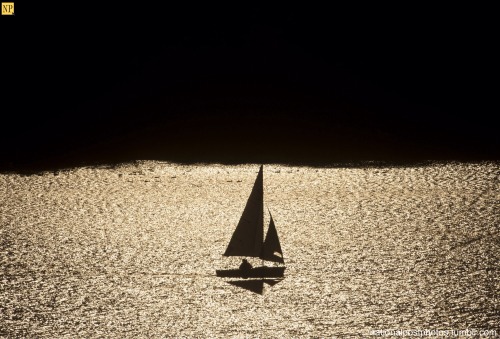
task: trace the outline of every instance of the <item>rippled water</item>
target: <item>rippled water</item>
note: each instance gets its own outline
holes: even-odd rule
[[[272,210],[287,265],[286,278],[272,287],[267,285],[262,295],[230,284],[224,279],[215,277],[215,269],[237,267],[239,259],[221,257],[239,219],[258,171],[258,166],[234,166],[212,165],[187,166],[156,162],[139,162],[112,168],[84,168],[38,175],[0,174],[0,336],[82,337],[238,336],[263,337],[368,335],[370,330],[394,328],[433,329],[500,328],[500,306],[499,163],[462,164],[452,163],[406,168],[311,168],[264,165],[265,204]]]

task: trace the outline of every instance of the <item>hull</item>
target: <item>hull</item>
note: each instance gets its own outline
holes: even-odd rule
[[[275,278],[284,276],[285,267],[271,267],[261,266],[263,267],[258,267],[247,270],[234,269],[226,270],[216,270],[216,275],[219,277],[229,277],[252,278]]]

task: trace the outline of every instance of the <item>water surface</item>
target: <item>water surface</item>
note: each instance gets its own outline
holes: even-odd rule
[[[243,336],[264,337],[368,335],[370,330],[392,328],[433,329],[499,328],[500,308],[499,163],[473,164],[449,163],[407,168],[313,168],[264,165],[265,207],[271,209],[280,238],[287,267],[285,279],[273,286],[267,284],[262,295],[243,289],[215,276],[215,269],[237,267],[240,259],[221,257],[242,212],[258,171],[258,165],[184,165],[156,162],[138,162],[111,168],[84,168],[26,176],[18,174],[0,174],[0,336],[79,337]]]

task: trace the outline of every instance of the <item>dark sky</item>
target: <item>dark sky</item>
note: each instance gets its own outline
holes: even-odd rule
[[[3,37],[9,36],[9,44],[3,43],[2,72],[4,131],[1,138],[1,154],[3,166],[9,163],[29,164],[44,159],[68,157],[108,161],[110,154],[119,154],[118,161],[139,158],[185,158],[214,161],[227,157],[236,161],[281,161],[320,160],[324,162],[354,159],[423,159],[427,158],[476,159],[498,158],[499,140],[493,112],[498,111],[492,100],[497,61],[494,55],[493,23],[486,8],[345,7],[213,8],[137,7],[126,6],[89,9],[89,3],[59,5],[50,12],[42,6],[16,2],[16,17],[1,17]]]

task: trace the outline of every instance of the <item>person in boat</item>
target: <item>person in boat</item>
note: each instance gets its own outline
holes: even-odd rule
[[[248,271],[252,269],[252,265],[245,259],[243,259],[241,264],[239,268],[240,270],[244,271]]]

